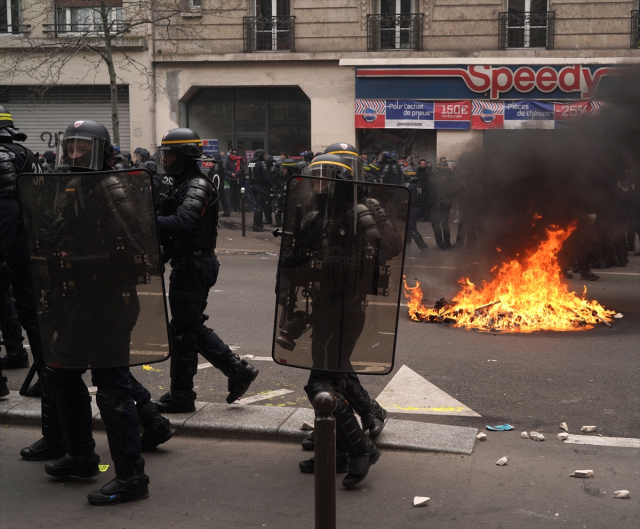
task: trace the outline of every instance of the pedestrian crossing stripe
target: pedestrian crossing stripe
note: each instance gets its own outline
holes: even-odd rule
[[[447,415],[481,417],[480,415],[446,393],[405,365],[403,365],[375,400],[389,412],[420,414]]]
[[[106,472],[108,470],[109,466],[110,465],[99,465],[99,468],[100,472]]]

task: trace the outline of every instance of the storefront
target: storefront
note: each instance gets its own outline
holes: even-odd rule
[[[392,65],[377,60],[373,65],[361,64],[367,61],[341,60],[341,66],[355,66],[355,125],[358,135],[359,147],[362,152],[394,151],[415,164],[421,157],[435,163],[437,157],[456,158],[466,151],[482,146],[485,132],[493,130],[560,129],[576,117],[598,114],[605,105],[600,98],[605,98],[613,77],[621,72],[619,67],[602,64],[577,64],[574,59],[550,59],[551,64],[532,61],[528,64],[504,64],[504,58],[499,65],[489,64],[442,65],[428,64]]]

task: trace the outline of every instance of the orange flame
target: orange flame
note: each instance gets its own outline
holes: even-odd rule
[[[596,301],[585,300],[586,286],[581,298],[574,292],[569,292],[567,284],[561,280],[561,269],[556,255],[564,242],[576,228],[575,221],[565,230],[555,226],[546,229],[547,237],[535,250],[528,253],[522,262],[514,260],[503,263],[494,279],[478,288],[466,277],[459,280],[461,290],[450,303],[439,309],[426,307],[422,302],[423,294],[418,280],[415,287],[410,287],[404,280],[404,290],[407,300],[411,319],[418,321],[451,323],[458,327],[483,331],[492,331],[528,333],[541,330],[567,331],[586,330],[599,323],[608,325],[615,312],[607,310]]]

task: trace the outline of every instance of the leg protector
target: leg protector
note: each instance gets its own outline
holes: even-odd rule
[[[4,369],[10,369],[29,367],[29,360],[27,350],[22,346],[23,341],[22,330],[10,285],[0,296],[0,330],[7,353],[2,359]]]
[[[103,420],[105,424],[111,456],[114,463],[116,474],[119,478],[125,479],[129,476],[136,475],[137,471],[144,471],[144,460],[140,455],[140,434],[136,409],[131,394],[119,387],[99,387],[96,396],[96,400]]]
[[[356,375],[345,375],[344,387],[345,397],[356,413],[361,417],[362,429],[365,431],[369,430],[369,436],[373,439],[380,435],[385,426],[386,412],[376,401],[372,399],[364,388]]]
[[[139,420],[144,429],[144,432],[141,438],[141,452],[149,452],[155,450],[161,444],[167,441],[176,434],[176,430],[171,427],[169,420],[162,416],[158,411],[155,404],[150,401],[143,404],[136,404]]]

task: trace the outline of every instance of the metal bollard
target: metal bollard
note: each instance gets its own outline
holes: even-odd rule
[[[332,414],[336,408],[336,399],[334,395],[328,392],[321,392],[315,396],[312,403],[315,411],[314,432],[315,447],[314,460],[315,488],[315,529],[336,529],[336,523],[336,431],[335,420]]]
[[[246,229],[245,208],[245,189],[243,186],[240,190],[241,196],[241,216],[242,236],[245,237],[246,235]]]

